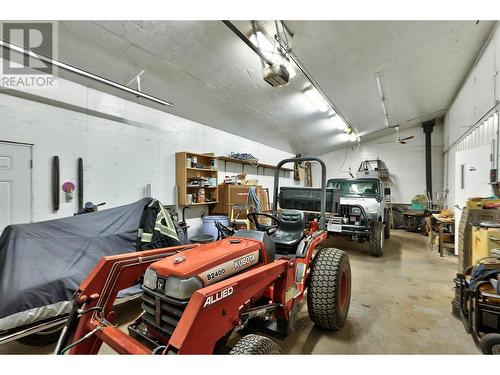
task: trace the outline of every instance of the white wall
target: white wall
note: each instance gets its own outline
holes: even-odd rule
[[[467,149],[471,150],[478,149],[485,145],[491,144],[492,140],[496,138],[496,125],[489,114],[493,114],[490,110],[495,106],[495,102],[500,100],[500,76],[496,73],[500,72],[500,30],[497,26],[491,39],[467,77],[445,116],[444,123],[444,188],[449,190],[447,203],[447,207],[453,207],[457,202],[455,188],[456,152]],[[484,193],[484,185],[489,176],[484,176],[474,181],[477,183],[468,187],[467,192],[469,197]],[[464,139],[461,139],[469,129],[476,125],[478,129]],[[489,158],[484,158],[483,162],[489,166],[490,162]]]
[[[228,155],[231,151],[251,153],[265,163],[274,164],[292,154],[197,123],[97,91],[69,81],[59,80],[59,89],[34,91],[26,98],[27,91],[16,96],[0,93],[0,140],[33,144],[33,221],[47,220],[72,215],[77,209],[77,196],[76,191],[72,202],[66,202],[62,192],[59,212],[53,212],[51,200],[51,156],[58,155],[60,159],[61,184],[66,181],[77,182],[77,158],[84,157],[84,201],[107,202],[106,208],[130,203],[144,196],[147,183],[152,184],[152,195],[158,198],[165,204],[175,204],[175,151],[212,152],[218,155]],[[200,225],[200,213],[208,213],[208,205],[188,209],[192,234],[196,233]],[[252,177],[256,177],[263,186],[271,187],[273,179],[269,170],[265,176],[251,176],[256,173],[255,168],[249,167],[244,170]],[[219,176],[240,171],[239,167],[228,165],[228,173],[221,172]],[[282,179],[284,185],[295,184],[292,177]]]
[[[358,151],[349,149],[346,156],[346,149],[338,150],[319,156],[327,164],[327,178],[349,178],[349,166],[354,176],[362,160],[381,158],[389,169],[391,181],[392,199],[393,203],[410,203],[412,198],[418,194],[425,194],[426,187],[425,170],[425,138],[423,130],[419,125],[411,128],[399,131],[401,139],[412,135],[416,137],[404,145],[398,144],[378,144],[395,139],[395,134],[379,138],[374,140],[361,143]],[[442,125],[437,121],[432,134],[433,191],[435,195],[442,187],[443,173],[442,154],[443,140]],[[314,167],[314,183],[318,184],[320,180],[318,167]],[[342,164],[346,157],[344,165]]]

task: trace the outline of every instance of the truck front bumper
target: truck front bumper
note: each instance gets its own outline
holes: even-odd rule
[[[370,230],[368,227],[353,225],[342,225],[342,230],[341,232],[337,232],[335,233],[344,234],[348,234],[365,235],[363,234],[369,235]]]

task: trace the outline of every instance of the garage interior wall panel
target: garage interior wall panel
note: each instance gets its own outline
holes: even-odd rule
[[[350,178],[349,167],[354,175],[363,160],[380,158],[385,162],[389,170],[391,179],[392,202],[408,204],[416,194],[425,194],[426,185],[425,156],[425,137],[421,126],[417,126],[400,131],[400,137],[415,136],[405,145],[392,143],[386,144],[379,144],[379,142],[389,142],[395,140],[395,133],[373,140],[361,143],[359,149],[355,146],[346,153],[346,149],[338,150],[319,156],[327,164],[327,178]],[[443,141],[442,124],[437,122],[432,134],[433,185],[434,193],[442,189],[443,179],[443,166],[442,161]],[[313,169],[313,180],[315,184],[320,182],[320,168],[316,165]]]
[[[264,163],[273,164],[294,155],[238,136],[100,92],[69,81],[59,80],[59,88],[55,90],[24,91],[11,94],[0,92],[0,140],[33,144],[33,221],[40,221],[73,215],[77,208],[77,193],[72,201],[67,203],[62,192],[59,212],[53,212],[51,205],[51,158],[57,154],[60,159],[60,176],[61,184],[68,180],[77,183],[77,159],[81,156],[84,160],[84,201],[105,202],[107,208],[130,203],[146,195],[146,185],[151,184],[153,196],[158,198],[165,204],[175,204],[175,151],[213,152],[217,155],[227,155],[231,152],[252,153]],[[208,214],[208,206],[198,206],[185,210],[191,234],[197,233],[201,227],[200,213]],[[271,189],[273,180],[272,170],[262,171],[246,166],[247,177],[258,179],[260,184]],[[227,172],[220,172],[219,177],[240,173],[241,166],[228,164]],[[289,172],[279,180],[283,185],[296,185]]]
[[[468,150],[478,149],[486,145],[491,145],[492,140],[497,140],[498,115],[495,106],[499,99],[500,85],[499,75],[500,69],[500,30],[497,26],[490,40],[472,68],[445,116],[444,123],[444,189],[448,191],[448,195],[446,205],[450,208],[457,204],[456,189],[455,185],[457,161],[455,153]],[[474,190],[482,190],[471,187],[469,194],[474,197]],[[490,159],[485,157],[484,163],[490,166]]]

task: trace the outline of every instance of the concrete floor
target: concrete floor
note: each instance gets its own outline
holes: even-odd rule
[[[305,302],[301,306],[297,316],[295,332],[285,340],[279,343],[284,353],[297,354],[480,354],[470,336],[466,334],[461,323],[450,315],[450,302],[453,296],[452,280],[456,272],[456,257],[451,256],[440,258],[437,252],[426,251],[426,237],[400,230],[392,232],[392,238],[386,242],[384,257],[378,258],[371,257],[368,253],[368,243],[362,244],[341,238],[331,238],[328,245],[346,250],[350,257],[352,272],[352,297],[348,319],[345,326],[339,332],[328,332],[315,327],[309,319]],[[11,343],[0,348],[0,353],[22,354],[47,354],[53,351],[54,345],[34,348],[17,343]],[[140,310],[138,304],[129,303],[122,306],[123,316],[120,323],[124,324],[121,328],[125,330],[125,323],[137,315]],[[108,354],[112,352],[109,348],[103,347],[100,354]]]
[[[329,238],[330,246],[345,250],[349,255],[352,273],[352,290],[349,314],[345,325],[339,332],[328,332],[314,326],[309,319],[305,302],[298,313],[296,328],[297,334],[288,337],[281,345],[284,352],[294,354],[478,354],[479,350],[475,346],[471,337],[465,333],[462,323],[451,316],[452,282],[457,270],[456,256],[451,256],[440,258],[437,252],[426,251],[427,237],[401,230],[392,231],[391,238],[386,242],[384,255],[380,258],[371,257],[368,253],[368,244],[349,241],[344,238]]]

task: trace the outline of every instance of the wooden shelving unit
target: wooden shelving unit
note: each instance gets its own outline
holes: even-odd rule
[[[242,165],[242,173],[244,173],[244,166],[247,165],[253,166],[257,168],[257,175],[259,172],[260,167],[265,173],[265,169],[276,169],[276,166],[268,164],[260,163],[255,163],[230,157],[224,156],[218,156],[217,159],[224,162],[224,172],[226,169],[226,165],[228,162]],[[292,172],[294,170],[289,168],[285,168],[281,167],[280,171],[288,172]]]
[[[218,195],[217,176],[218,178],[217,163],[217,157],[212,154],[203,154],[185,151],[176,153],[176,183],[178,190],[178,205],[182,206],[211,205],[217,203]],[[188,180],[193,177],[216,178],[216,186],[193,186],[188,184]],[[187,199],[187,194],[196,194],[201,188],[205,189],[205,198],[212,198],[211,200],[201,203],[193,201],[189,205]],[[193,159],[193,157],[197,157],[197,162],[203,164],[202,169],[187,165],[187,158]]]

